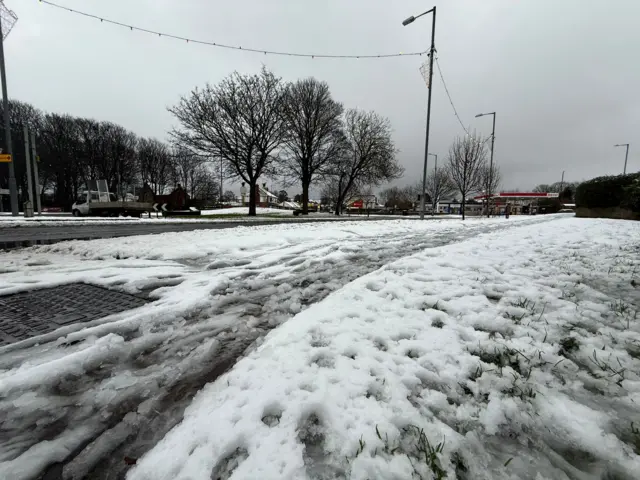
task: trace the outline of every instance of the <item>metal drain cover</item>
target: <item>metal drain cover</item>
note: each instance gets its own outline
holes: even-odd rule
[[[53,331],[62,326],[95,320],[144,305],[147,300],[135,296],[88,284],[80,283],[36,290],[4,296],[0,296],[0,346],[8,344]]]

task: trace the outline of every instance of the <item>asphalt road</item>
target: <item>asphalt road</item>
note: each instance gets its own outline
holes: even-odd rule
[[[316,219],[277,220],[239,221],[196,223],[131,224],[131,223],[101,225],[97,224],[70,225],[66,226],[56,225],[48,226],[0,227],[0,249],[12,249],[44,244],[50,244],[68,240],[87,240],[92,239],[154,234],[200,230],[221,229],[234,228],[240,226],[249,226],[272,225],[286,223],[302,223],[323,221]],[[331,222],[342,221],[388,220],[388,218],[373,217],[369,218],[353,217],[331,220]]]

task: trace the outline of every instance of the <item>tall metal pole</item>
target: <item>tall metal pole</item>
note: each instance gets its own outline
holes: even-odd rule
[[[31,171],[31,160],[30,156],[29,135],[29,131],[27,126],[25,125],[23,130],[24,134],[25,155],[26,173],[27,179],[28,201],[33,205],[33,186]],[[25,216],[27,213],[25,209]]]
[[[559,193],[561,194],[563,190],[564,180],[565,171],[563,171],[562,174],[560,187],[560,191]]]
[[[494,172],[493,161],[494,154],[495,132],[496,116],[496,112],[492,112],[488,113],[482,113],[475,115],[476,118],[489,115],[493,115],[493,124],[492,129],[491,140],[490,165],[489,176],[486,195],[487,201],[487,217],[490,217],[490,206],[493,194],[493,176]]]
[[[36,139],[35,132],[31,131],[31,145],[32,153],[33,171],[36,193],[35,197],[36,201],[37,210],[38,214],[42,213],[41,201],[41,197],[42,193],[39,188],[40,187],[39,180],[38,164],[36,150]],[[135,189],[134,192],[135,195]]]
[[[623,175],[626,175],[627,162],[628,158],[629,148],[630,144],[628,143],[624,144],[618,144],[614,145],[614,147],[618,147],[625,146],[626,148],[625,161],[623,171]]]
[[[424,219],[425,211],[426,183],[428,160],[429,138],[430,126],[431,108],[432,90],[433,66],[435,51],[435,37],[436,15],[436,7],[434,6],[433,8],[417,16],[413,16],[409,17],[402,22],[403,26],[406,26],[414,22],[417,18],[432,13],[432,26],[431,45],[429,55],[428,96],[427,115],[425,141],[423,176],[421,201],[420,220]]]
[[[222,206],[223,202],[223,160],[221,156],[220,161],[220,203]]]
[[[496,116],[496,112],[493,112],[493,118],[492,137],[491,146],[490,161],[489,184],[489,190],[494,190],[493,189],[493,167],[494,169],[493,162],[494,152],[495,132]],[[490,191],[489,196],[487,210],[487,217],[490,217],[491,205],[492,196],[494,192]]]
[[[431,103],[433,86],[432,82],[433,74],[433,66],[435,51],[435,38],[436,16],[436,7],[434,6],[432,10],[432,30],[429,66],[429,85],[428,94],[427,117],[426,125],[425,146],[423,177],[423,190],[421,198],[421,207],[420,220],[424,219],[425,213],[426,182],[428,162],[429,139],[431,112]]]
[[[2,30],[2,21],[0,21],[0,77],[2,86],[3,106],[3,111],[5,130],[6,154],[12,154],[12,147],[10,121],[7,87],[4,52],[4,36]],[[16,183],[14,163],[10,161],[9,165],[9,185],[11,205],[12,212],[12,216],[18,216],[19,214],[17,183]]]
[[[437,163],[438,155],[429,153],[428,155],[436,157],[435,158],[434,178],[433,181],[433,193],[435,197],[439,196],[439,184],[437,174]],[[434,209],[435,205],[434,198],[431,199],[432,207],[432,212],[431,214],[433,217],[434,213]]]

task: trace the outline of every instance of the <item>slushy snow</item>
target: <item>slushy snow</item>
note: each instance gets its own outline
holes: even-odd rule
[[[541,225],[527,226],[425,251],[393,263],[346,286],[270,333],[263,344],[226,374],[199,392],[183,419],[130,473],[128,480],[193,479],[405,479],[418,478],[565,479],[636,478],[640,467],[640,328],[639,321],[640,225],[632,222],[568,219]]]
[[[90,322],[65,326],[53,332],[0,348],[0,417],[12,419],[0,424],[0,478],[32,479],[62,464],[64,478],[121,479],[129,468],[123,457],[139,458],[182,419],[183,411],[197,391],[220,375],[269,331],[351,281],[403,256],[491,231],[502,231],[523,224],[547,222],[551,217],[521,218],[511,222],[503,219],[459,221],[324,222],[162,234],[89,241],[75,241],[0,253],[0,293],[7,294],[81,281],[145,296],[152,301],[145,306]]]
[[[128,470],[127,479],[324,479],[500,478],[563,479],[636,478],[640,447],[640,325],[640,260],[638,223],[547,216],[534,218],[364,222],[294,224],[69,242],[0,254],[0,294],[75,282],[87,282],[150,297],[149,305],[86,324],[75,325],[0,349],[0,478],[36,479],[54,462],[64,462],[63,478],[120,478]],[[212,371],[244,353],[248,355],[225,374],[206,380]],[[128,467],[123,456],[138,458],[136,466]]]

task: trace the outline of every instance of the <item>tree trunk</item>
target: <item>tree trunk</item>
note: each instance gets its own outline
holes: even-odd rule
[[[248,215],[251,216],[256,216],[256,189],[257,181],[256,179],[252,179],[249,184],[249,211]]]
[[[465,220],[466,200],[463,198],[461,205],[462,220]]]
[[[309,195],[309,186],[310,182],[305,179],[303,179],[302,184],[302,214],[304,215],[308,215]]]

